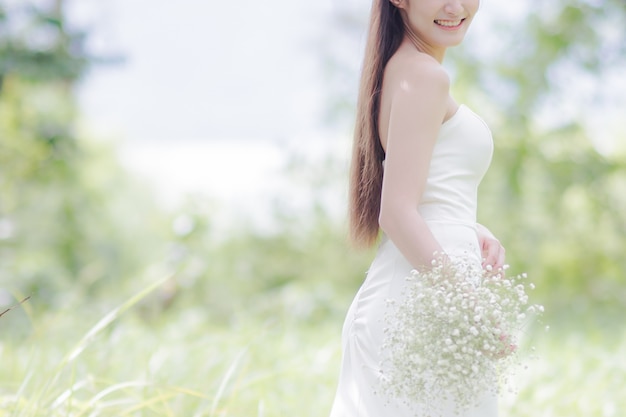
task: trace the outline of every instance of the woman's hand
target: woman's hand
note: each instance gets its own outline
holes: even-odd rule
[[[477,234],[483,260],[482,265],[483,268],[490,266],[494,272],[499,270],[504,267],[505,257],[505,250],[496,237],[484,226],[477,223]]]

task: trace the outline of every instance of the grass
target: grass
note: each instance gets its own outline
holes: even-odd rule
[[[286,317],[257,317],[252,311],[225,323],[215,323],[206,307],[192,306],[169,311],[152,318],[143,317],[136,306],[159,282],[104,314],[91,311],[87,304],[30,317],[30,330],[21,334],[11,331],[5,316],[0,322],[0,417],[93,417],[97,416],[272,417],[284,416],[327,417],[334,392],[340,359],[340,330],[343,317],[331,317],[314,322]],[[626,407],[626,336],[619,324],[597,329],[586,324],[579,326],[572,320],[561,319],[551,324],[553,330],[547,333],[538,331],[533,337],[540,359],[528,362],[529,368],[516,377],[519,394],[502,396],[501,416],[584,417],[621,416]],[[16,319],[22,312],[12,311]]]
[[[504,396],[501,406],[504,416],[537,416],[556,417],[567,416],[622,417],[626,409],[626,333],[622,323],[617,321],[607,328],[592,328],[577,326],[578,320],[555,323],[550,331],[534,338],[539,358],[528,363],[528,369],[520,373],[518,379],[519,392],[516,396],[508,395]]]

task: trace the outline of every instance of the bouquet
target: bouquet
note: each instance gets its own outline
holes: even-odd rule
[[[474,257],[460,256],[455,258],[436,257],[429,269],[411,271],[402,300],[389,300],[383,348],[383,368],[381,379],[383,390],[394,397],[428,405],[450,400],[460,409],[465,409],[475,404],[484,392],[497,392],[499,384],[513,360],[517,347],[517,337],[532,316],[543,312],[543,305],[529,304],[526,288],[535,288],[532,283],[526,284],[526,273],[508,278],[504,273],[506,267],[498,271],[484,270]]]

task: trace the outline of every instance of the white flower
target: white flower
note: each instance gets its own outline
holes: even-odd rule
[[[412,271],[406,282],[406,291],[400,300],[389,300],[383,342],[384,352],[382,386],[392,396],[430,404],[444,392],[454,396],[460,405],[471,405],[480,393],[493,387],[493,369],[509,363],[516,344],[516,334],[526,322],[526,313],[543,312],[543,306],[537,305],[526,306],[528,300],[522,280],[526,278],[525,274],[504,279],[502,273],[494,274],[483,270],[474,258],[468,257],[451,257],[444,262],[440,257],[433,260],[430,269]]]

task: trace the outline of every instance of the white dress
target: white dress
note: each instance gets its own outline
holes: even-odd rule
[[[398,298],[402,293],[407,277],[413,268],[391,241],[384,235],[375,258],[370,267],[365,280],[349,308],[342,332],[343,355],[341,371],[336,395],[330,417],[428,417],[427,411],[434,405],[410,404],[388,398],[380,392],[379,385],[385,310],[388,298]],[[476,231],[477,188],[491,161],[493,146],[491,132],[482,119],[462,104],[456,113],[442,125],[434,148],[424,193],[416,209],[426,221],[435,237],[446,253],[452,254],[472,253],[479,264],[481,256]],[[497,399],[494,394],[486,393],[479,401],[479,406],[458,415],[455,405],[443,400],[434,406],[443,412],[442,417],[497,417]]]

